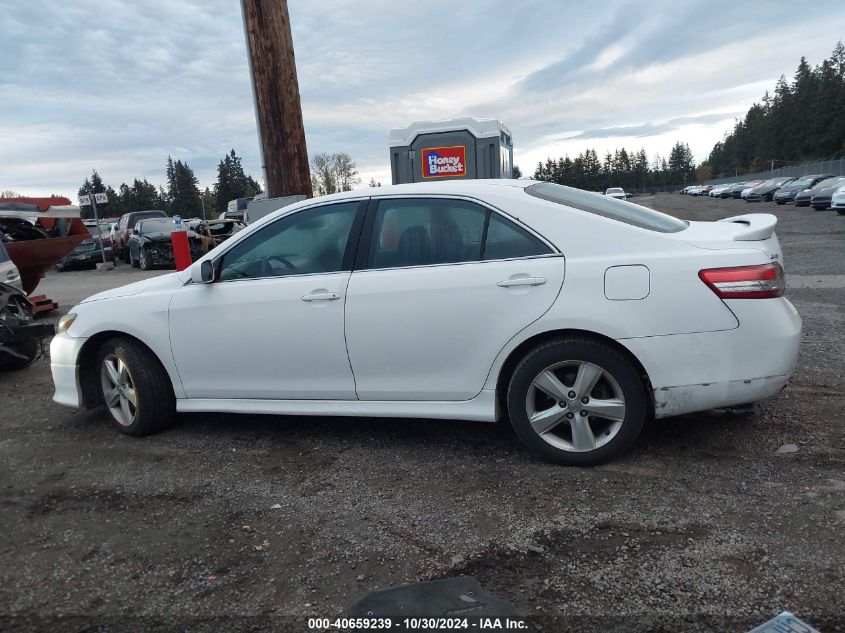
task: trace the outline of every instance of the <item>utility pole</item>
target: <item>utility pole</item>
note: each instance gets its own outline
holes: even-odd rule
[[[241,0],[246,41],[250,67],[266,191],[268,197],[303,195],[310,198],[313,194],[312,190],[288,9],[286,0]]]

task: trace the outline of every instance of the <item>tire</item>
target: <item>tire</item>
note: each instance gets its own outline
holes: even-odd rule
[[[586,466],[598,464],[620,454],[632,446],[641,432],[649,408],[646,391],[639,372],[627,357],[609,345],[591,339],[574,336],[551,341],[531,350],[517,366],[511,378],[507,395],[507,407],[512,426],[523,443],[543,460],[563,465]],[[590,392],[578,393],[577,375],[583,371],[583,378],[595,377]],[[540,414],[539,422],[554,425],[541,433],[537,431],[528,419]],[[595,408],[599,402],[609,416],[597,415]],[[544,379],[550,372],[557,382]],[[549,396],[553,391],[557,396],[553,399]],[[573,429],[581,430],[576,437]],[[538,380],[544,387],[538,387]]]
[[[128,264],[132,264],[131,255],[128,245],[124,245],[121,249],[123,261]]]
[[[170,425],[175,416],[175,398],[169,377],[154,354],[137,342],[124,338],[114,338],[105,342],[98,352],[95,378],[98,389],[99,400],[104,406],[113,427],[122,433],[133,436],[145,436],[156,432]],[[117,384],[123,387],[115,390]],[[107,368],[107,364],[111,366],[111,371]]]
[[[140,249],[139,254],[139,265],[141,270],[146,271],[151,269],[151,264],[149,260],[149,257],[145,249]]]
[[[837,214],[840,215],[845,215],[845,209],[836,209]]]

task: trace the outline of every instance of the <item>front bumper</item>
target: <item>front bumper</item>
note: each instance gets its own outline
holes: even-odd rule
[[[70,337],[63,332],[54,336],[50,345],[51,371],[55,389],[53,397],[54,402],[66,406],[77,408],[81,407],[83,403],[82,391],[80,381],[78,360],[80,352],[87,339]]]
[[[730,300],[725,302],[736,316],[741,326],[732,330],[619,340],[642,362],[651,381],[654,392],[656,418],[747,404],[775,395],[786,385],[796,366],[801,336],[802,318],[786,298],[754,300]]]

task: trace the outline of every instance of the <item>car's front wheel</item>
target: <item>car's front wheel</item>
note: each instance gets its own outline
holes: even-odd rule
[[[142,248],[139,253],[139,265],[141,270],[148,271],[151,267],[151,263],[149,257],[149,255],[146,250]]]
[[[572,337],[557,340],[541,345],[528,353],[516,368],[510,382],[507,398],[508,413],[515,431],[526,446],[547,461],[568,465],[594,465],[625,451],[634,443],[642,428],[648,408],[648,402],[643,382],[635,366],[620,352],[607,344],[587,338]]]
[[[144,346],[127,338],[109,339],[101,348],[97,360],[98,382],[100,386],[100,395],[113,426],[123,433],[135,436],[144,436],[155,432],[167,426],[175,416],[175,398],[170,380],[157,358]]]

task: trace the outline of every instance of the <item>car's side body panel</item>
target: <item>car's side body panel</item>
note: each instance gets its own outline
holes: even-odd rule
[[[174,294],[168,313],[172,352],[188,398],[334,399],[355,399],[355,384],[348,360],[344,338],[344,299],[350,272],[252,279],[206,284],[188,284]],[[238,324],[237,332],[226,327],[212,328],[197,327],[209,318],[210,313],[218,324]],[[332,294],[337,299],[314,301],[302,300],[317,293]]]
[[[358,397],[367,400],[469,400],[480,392],[497,351],[517,332],[541,317],[555,301],[564,279],[565,261],[561,255],[532,258],[353,272],[348,291],[346,311],[346,335],[349,354],[356,380]],[[537,285],[501,286],[497,284],[521,278],[530,279]]]

